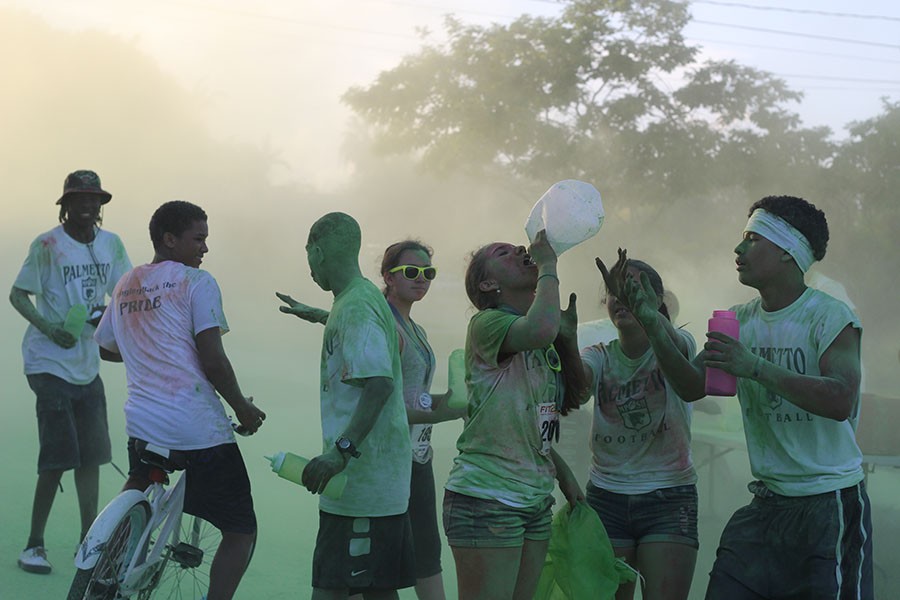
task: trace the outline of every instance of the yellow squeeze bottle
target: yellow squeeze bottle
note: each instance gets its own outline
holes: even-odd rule
[[[280,452],[270,457],[268,456],[264,457],[270,461],[272,471],[281,477],[297,484],[302,484],[302,473],[309,461],[310,460],[290,452]],[[341,497],[347,482],[347,474],[342,472],[335,475],[326,485],[321,494],[337,501]]]

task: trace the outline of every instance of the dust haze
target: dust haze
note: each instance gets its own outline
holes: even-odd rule
[[[554,182],[484,185],[461,174],[438,178],[421,172],[409,158],[372,156],[360,125],[349,120],[345,130],[329,133],[342,139],[346,177],[334,186],[289,182],[278,174],[293,170],[275,145],[236,142],[252,122],[236,123],[233,137],[209,130],[204,117],[217,101],[169,76],[131,40],[91,30],[68,32],[25,12],[0,8],[0,52],[5,90],[0,95],[0,171],[4,214],[0,224],[0,281],[11,286],[34,236],[57,225],[57,201],[65,174],[77,169],[95,169],[114,198],[104,209],[104,227],[120,235],[134,264],[149,262],[153,253],[146,227],[153,210],[166,200],[181,199],[199,204],[209,213],[209,252],[203,266],[218,279],[232,331],[223,340],[243,388],[269,415],[261,434],[240,442],[250,472],[261,528],[259,547],[237,597],[297,598],[309,594],[311,554],[317,527],[316,499],[270,473],[261,456],[283,449],[309,455],[320,451],[318,382],[321,328],[279,313],[274,291],[283,291],[306,303],[329,307],[332,297],[318,289],[309,277],[304,247],[309,226],[324,213],[339,209],[356,217],[363,229],[362,271],[379,285],[377,266],[386,245],[411,236],[432,245],[439,274],[426,299],[414,307],[413,316],[429,332],[439,365],[433,389],[445,389],[447,355],[462,344],[471,310],[461,283],[468,253],[493,240],[527,243],[522,226],[534,202]],[[677,322],[701,340],[711,311],[750,299],[754,292],[737,284],[732,253],[752,197],[729,226],[711,222],[703,239],[676,243],[682,223],[704,218],[697,214],[667,214],[665,236],[630,228],[628,207],[605,195],[606,220],[597,238],[566,253],[559,261],[562,297],[576,291],[581,321],[606,317],[598,292],[601,281],[592,260],[596,255],[612,262],[619,246],[655,266],[681,305]],[[5,414],[0,445],[6,460],[6,515],[0,519],[0,580],[25,598],[40,584],[61,598],[74,572],[69,558],[77,540],[75,497],[71,477],[66,475],[46,532],[55,573],[43,580],[18,572],[13,562],[26,538],[37,451],[33,396],[22,373],[20,342],[27,324],[7,302],[0,312],[0,329],[6,333],[0,352]],[[745,452],[735,451],[711,468],[700,467],[702,543],[692,597],[701,598],[720,529],[733,508],[750,498],[743,488],[749,477]],[[894,397],[900,396],[897,357],[900,337],[896,321],[873,324],[862,314],[867,389]],[[898,554],[887,547],[896,535],[896,500],[884,500],[886,491],[900,488],[896,470],[879,466],[869,478],[875,511],[877,582],[885,591],[886,574],[900,572]],[[123,367],[104,363],[101,372],[106,388],[115,463],[126,464],[122,405],[126,396]],[[435,473],[441,485],[449,469],[459,425],[445,424],[435,427]],[[315,97],[316,81],[309,81],[310,101],[303,119],[285,125],[301,136],[316,107],[339,103],[339,98]],[[110,468],[101,471],[101,505],[117,491],[122,479]],[[455,597],[453,559],[445,545],[443,560],[447,591]],[[851,298],[862,306],[867,293],[886,294],[886,290],[850,289]],[[840,226],[832,226],[833,247],[847,248]],[[268,99],[262,90],[255,95],[256,109],[265,113]],[[821,271],[840,281],[825,259]],[[603,181],[592,182],[603,194]],[[711,490],[711,477],[722,483]]]

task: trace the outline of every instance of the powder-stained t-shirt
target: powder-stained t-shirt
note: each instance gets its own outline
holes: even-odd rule
[[[117,285],[110,305],[100,322],[95,337],[99,345],[122,356],[126,371],[128,397],[125,404],[126,434],[170,449],[187,450],[206,448],[236,441],[223,404],[201,366],[195,338],[199,333],[215,327],[226,333],[228,325],[223,312],[221,292],[215,279],[208,272],[173,261],[142,265],[128,272]]]
[[[365,379],[383,377],[393,380],[394,388],[370,432],[361,443],[356,440],[361,457],[350,459],[346,468],[347,484],[340,500],[320,496],[320,510],[336,515],[373,517],[397,515],[406,512],[410,490],[411,450],[407,416],[403,396],[403,381],[395,321],[387,302],[376,286],[366,279],[358,278],[336,296],[325,327],[321,357],[321,381],[320,402],[324,451],[331,451],[337,438],[344,434],[361,399]]]
[[[863,479],[862,454],[855,440],[855,431],[859,414],[859,390],[854,390],[854,409],[850,419],[840,422],[805,411],[751,379],[738,378],[738,389],[752,473],[776,493],[788,496],[802,496],[823,493],[854,485]],[[858,319],[846,304],[821,291],[808,287],[796,301],[781,310],[769,312],[763,310],[759,298],[733,308],[740,323],[740,339],[754,354],[798,374],[820,377],[819,360],[847,325],[861,330]]]
[[[105,305],[107,296],[111,294],[119,278],[132,267],[121,239],[115,234],[99,228],[93,241],[87,244],[78,241],[69,236],[61,225],[37,237],[32,243],[25,261],[13,285],[35,296],[36,308],[39,314],[50,322],[63,323],[71,306],[78,304],[86,305],[89,314],[97,307]],[[63,349],[29,323],[22,344],[25,374],[49,373],[73,384],[82,385],[90,383],[99,373],[99,354],[97,346],[91,339],[94,327],[86,324],[72,349]]]
[[[555,468],[550,457],[550,446],[559,433],[558,394],[562,393],[560,376],[549,367],[546,349],[522,351],[501,360],[499,356],[500,349],[510,327],[520,316],[501,310],[490,309],[481,311],[472,317],[468,328],[465,357],[468,394],[468,419],[457,443],[458,453],[446,484],[448,490],[478,498],[495,500],[513,507],[532,507],[545,500],[554,490]]]
[[[403,377],[403,390],[405,405],[408,409],[423,411],[432,411],[430,391],[436,364],[435,357],[424,329],[410,319],[408,324],[404,322],[402,316],[394,310],[398,334],[402,343],[400,352]],[[432,459],[431,436],[434,424],[426,423],[409,424],[412,459],[420,464],[425,464]]]
[[[591,388],[595,403],[591,443],[593,455],[590,479],[595,486],[620,494],[640,494],[663,488],[694,484],[697,479],[691,456],[691,406],[679,397],[665,379],[651,347],[640,357],[631,359],[625,355],[618,339],[607,343],[591,346],[582,350],[582,360],[591,377]],[[696,347],[692,336],[687,331],[675,330],[688,349],[688,356],[693,357]]]

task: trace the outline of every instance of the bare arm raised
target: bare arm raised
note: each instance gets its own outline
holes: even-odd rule
[[[513,354],[521,351],[542,348],[552,343],[558,334],[560,325],[559,281],[557,274],[557,255],[547,240],[546,233],[543,229],[537,234],[534,242],[530,247],[528,253],[537,266],[538,274],[533,300],[522,318],[516,320],[510,327],[500,349],[501,354]]]

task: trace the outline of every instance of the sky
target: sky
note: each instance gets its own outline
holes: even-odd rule
[[[520,14],[557,15],[560,5],[552,0],[333,0],[326,2],[283,0],[157,0],[149,3],[130,0],[0,0],[0,7],[17,7],[41,16],[53,26],[67,31],[98,30],[130,40],[191,92],[204,100],[209,129],[220,139],[250,143],[275,152],[281,159],[269,175],[276,182],[305,182],[321,188],[335,187],[346,176],[348,166],[341,156],[341,146],[350,114],[339,98],[350,86],[367,84],[420,46],[423,31],[432,42],[443,39],[442,19],[449,13],[471,24],[507,23]],[[850,121],[872,117],[880,111],[880,97],[900,98],[900,5],[890,0],[871,0],[851,4],[840,0],[746,0],[742,2],[699,0],[690,4],[694,21],[686,28],[688,42],[701,46],[705,57],[732,60],[775,73],[806,96],[795,108],[807,126],[829,126],[839,139]]]

